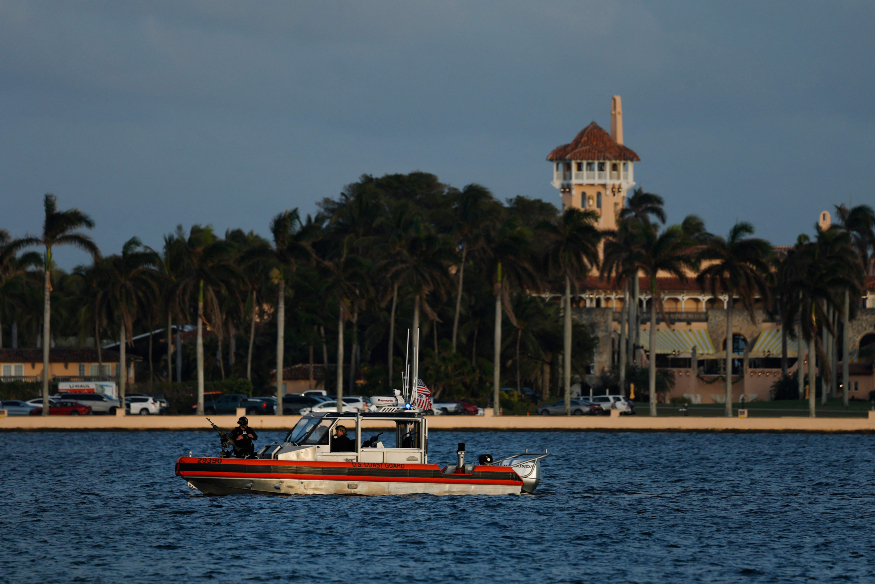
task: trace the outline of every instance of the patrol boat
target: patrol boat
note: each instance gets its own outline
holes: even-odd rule
[[[188,482],[189,486],[207,495],[250,493],[287,495],[308,494],[400,495],[421,493],[440,495],[469,494],[511,494],[534,493],[541,480],[540,462],[548,453],[522,453],[496,460],[489,454],[480,454],[476,464],[466,463],[465,443],[458,445],[456,463],[442,467],[428,462],[428,421],[421,411],[398,408],[380,408],[387,411],[368,413],[349,412],[309,414],[302,417],[282,442],[275,442],[262,448],[253,459],[183,456],[176,462],[176,474]],[[343,426],[352,442],[338,439],[338,426]],[[336,451],[341,442],[349,451]]]

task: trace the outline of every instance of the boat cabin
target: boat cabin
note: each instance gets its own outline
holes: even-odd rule
[[[285,438],[283,443],[273,443],[262,448],[257,455],[261,459],[290,460],[307,460],[341,462],[370,463],[427,464],[427,448],[428,436],[426,419],[419,412],[335,413],[312,413],[303,416]],[[347,437],[352,441],[338,440],[340,425],[345,428]]]

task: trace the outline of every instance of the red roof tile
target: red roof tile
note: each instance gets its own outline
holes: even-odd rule
[[[594,122],[582,130],[571,143],[556,148],[547,157],[547,161],[574,160],[607,160],[640,161],[638,155],[630,149],[617,143],[608,133]]]

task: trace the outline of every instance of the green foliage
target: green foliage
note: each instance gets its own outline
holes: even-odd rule
[[[772,383],[769,393],[770,399],[774,401],[781,400],[795,400],[799,399],[798,375],[798,371],[794,371],[792,375],[783,375]]]
[[[501,407],[502,415],[535,415],[537,407],[526,395],[513,391],[511,392],[501,392]]]
[[[147,383],[138,383],[128,388],[128,393],[149,393],[155,395],[163,394],[170,403],[170,414],[190,414],[194,413],[192,406],[197,404],[197,381],[180,383],[154,383],[150,391]],[[243,394],[251,397],[253,393],[252,385],[248,380],[235,378],[222,381],[205,382],[204,387],[205,394],[217,393],[213,395],[206,395],[205,401],[210,401],[214,399],[220,394]]]
[[[0,383],[0,400],[12,400],[14,399],[27,401],[34,398],[41,397],[42,383],[38,382],[13,381],[9,382]],[[50,393],[53,393],[53,389],[50,384]],[[57,386],[55,383],[54,387],[56,390]]]
[[[670,405],[679,407],[684,406],[692,405],[692,401],[688,398],[682,397],[674,397],[670,399]]]
[[[635,401],[649,401],[649,369],[642,367],[629,366],[627,369],[626,378],[627,383],[634,384],[635,390]],[[675,374],[673,370],[669,369],[656,369],[656,385],[657,401],[665,402],[665,395],[675,387]]]

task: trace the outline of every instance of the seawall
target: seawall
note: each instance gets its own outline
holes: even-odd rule
[[[688,417],[663,417],[629,416],[618,417],[560,416],[433,416],[428,418],[430,430],[489,431],[590,431],[691,432],[804,432],[827,433],[875,433],[875,417],[849,419],[796,417],[764,418]],[[0,418],[0,431],[167,431],[212,430],[204,416],[22,416]],[[275,431],[288,430],[298,421],[299,416],[249,416],[250,426],[257,430]],[[232,429],[236,424],[237,416],[209,416],[221,429]]]

